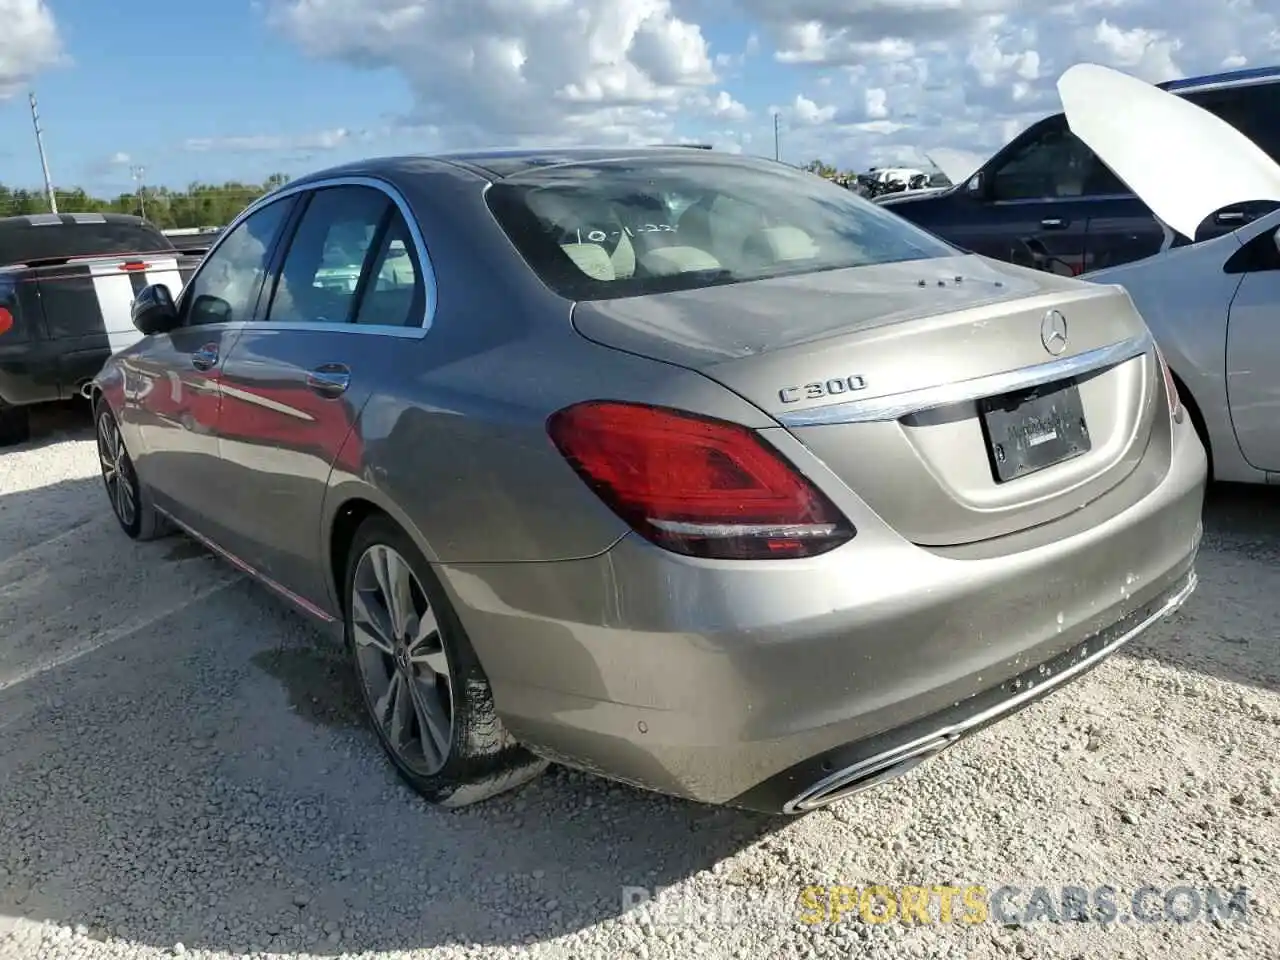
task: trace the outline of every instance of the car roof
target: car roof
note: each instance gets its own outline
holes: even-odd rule
[[[1201,90],[1230,88],[1241,86],[1280,82],[1280,65],[1244,69],[1162,82],[1155,85],[1168,92],[1182,94]]]
[[[676,144],[635,147],[512,148],[449,152],[435,155],[435,159],[467,166],[499,179],[518,175],[535,169],[577,163],[594,163],[623,159],[645,159],[705,157],[708,146],[697,144],[684,145]],[[717,154],[717,159],[723,159],[724,154]]]
[[[285,189],[303,187],[313,182],[347,176],[411,176],[432,170],[453,169],[489,181],[501,180],[534,170],[569,164],[645,158],[653,160],[677,158],[694,162],[727,162],[751,165],[776,162],[758,158],[712,152],[699,145],[673,145],[668,146],[615,147],[523,148],[476,150],[401,156],[371,157],[308,173],[289,182]]]

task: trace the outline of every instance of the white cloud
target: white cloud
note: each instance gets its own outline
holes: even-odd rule
[[[921,151],[946,146],[985,156],[1032,121],[1059,108],[1054,83],[1066,67],[1083,60],[1105,63],[1152,81],[1237,67],[1280,63],[1280,4],[1275,0],[1053,0],[1041,6],[1018,0],[466,0],[266,0],[267,15],[278,31],[309,54],[363,68],[392,68],[407,82],[416,106],[408,122],[434,125],[440,146],[457,147],[482,143],[671,142],[685,138],[772,155],[774,108],[782,122],[784,158],[801,161],[817,155],[842,163],[919,162]],[[290,138],[234,138],[226,149],[262,149]]]
[[[274,152],[297,150],[332,150],[349,143],[354,139],[372,139],[373,135],[368,131],[354,132],[343,127],[315,132],[296,135],[253,135],[210,138],[194,138],[184,141],[183,149],[193,152],[229,152],[233,153]]]
[[[716,78],[712,56],[699,25],[676,16],[669,0],[471,0],[443,3],[432,0],[276,0],[270,17],[278,29],[312,55],[345,61],[358,67],[394,67],[405,77],[416,97],[416,120],[439,125],[454,144],[517,140],[669,138],[672,113],[697,102]]]
[[[838,108],[834,105],[819,106],[816,102],[798,94],[788,111],[791,119],[795,123],[806,126],[815,126],[825,124],[834,118]]]
[[[131,155],[125,152],[115,152],[108,160],[108,164],[115,166],[124,166],[131,164]]]
[[[887,118],[889,115],[887,103],[887,91],[882,88],[866,88],[865,93],[865,108],[867,116],[871,119],[875,120]]]
[[[1136,27],[1128,30],[1122,29],[1104,18],[1094,27],[1093,40],[1105,53],[1105,59],[1111,64],[1152,82],[1159,82],[1183,76],[1182,70],[1174,61],[1174,56],[1182,47],[1182,41],[1167,35],[1165,31]]]
[[[749,114],[745,105],[734,99],[728,92],[721,90],[711,102],[711,112],[717,117],[732,121],[738,121],[745,120]]]
[[[51,10],[45,0],[0,0],[0,100],[23,91],[37,73],[43,69],[58,64],[64,58],[61,38]]]

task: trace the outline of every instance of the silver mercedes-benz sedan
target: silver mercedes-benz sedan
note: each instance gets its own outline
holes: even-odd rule
[[[783,164],[677,148],[511,152],[371,160],[304,177],[256,202],[225,230],[183,291],[148,286],[134,294],[139,341],[113,356],[92,386],[105,487],[121,527],[136,540],[179,527],[345,637],[376,734],[400,773],[429,800],[457,807],[525,782],[552,760],[660,792],[772,812],[800,813],[897,775],[1084,671],[1177,608],[1194,588],[1206,459],[1147,329],[1123,290],[971,257],[846,190]]]

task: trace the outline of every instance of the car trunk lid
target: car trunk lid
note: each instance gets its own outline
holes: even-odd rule
[[[1124,479],[1141,460],[1156,419],[1159,371],[1147,329],[1122,288],[1081,282],[968,256],[872,266],[577,305],[573,316],[580,333],[600,343],[697,370],[759,406],[793,432],[830,470],[900,534],[918,544],[940,546],[975,542],[1043,524],[1084,506]],[[984,412],[988,399],[1019,399],[1031,387],[1046,395],[1053,386],[1073,388],[1009,411]],[[1055,451],[1065,458],[1043,466]]]

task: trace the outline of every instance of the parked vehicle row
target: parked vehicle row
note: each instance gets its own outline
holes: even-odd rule
[[[1170,365],[1176,386],[1210,455],[1214,476],[1222,480],[1257,483],[1280,483],[1280,337],[1275,320],[1280,304],[1280,209],[1280,165],[1234,126],[1190,102],[1113,71],[1085,64],[1068,70],[1059,83],[1071,127],[1129,184],[1179,243],[1168,243],[1164,252],[1086,275],[1095,282],[1122,285],[1147,319]],[[1203,225],[1221,220],[1224,210],[1263,209],[1274,208],[1228,233],[1210,232],[1210,238],[1191,245],[1191,238],[1204,235]],[[1124,102],[1147,122],[1123,122],[1100,104]],[[1280,100],[1280,82],[1270,83],[1273,100]]]
[[[1151,334],[1125,290],[969,254],[840,187],[778,163],[693,149],[499,151],[364,161],[302,177],[253,204],[225,230],[181,292],[156,283],[137,294],[133,317],[143,337],[109,359],[92,388],[104,483],[121,528],[140,540],[177,525],[343,636],[375,730],[396,768],[423,795],[446,806],[470,803],[528,780],[553,760],[667,794],[773,812],[802,813],[898,775],[1079,675],[1178,608],[1195,587],[1206,457]]]
[[[29,406],[74,397],[88,384],[110,355],[140,338],[130,316],[134,295],[150,283],[162,282],[179,289],[200,258],[181,254],[159,230],[140,218],[111,213],[34,214],[0,219],[0,447],[27,439]]]
[[[1066,111],[1033,125],[959,186],[932,196],[883,198],[882,205],[965,249],[1047,271],[1123,285],[1135,301],[1167,356],[1176,386],[1210,454],[1215,478],[1256,483],[1280,482],[1280,342],[1271,319],[1280,299],[1280,68],[1252,69],[1152,86],[1103,68],[1081,65],[1063,76],[1091,79],[1076,97],[1065,95]],[[1087,142],[1076,131],[1093,128],[1106,134]]]
[[[968,179],[941,193],[888,197],[882,202],[896,213],[969,251],[1009,262],[1044,268],[1052,261],[1076,275],[1141,259],[1173,245],[1225,235],[1275,208],[1274,202],[1245,201],[1214,210],[1192,237],[1172,237],[1139,196],[1072,131],[1065,112],[1038,121],[995,154]],[[1165,83],[1158,88],[1183,98],[1235,127],[1275,159],[1280,159],[1280,71],[1280,67],[1243,70]],[[1203,184],[1185,178],[1180,185],[1192,193]],[[1177,163],[1177,155],[1165,157],[1157,166]]]

